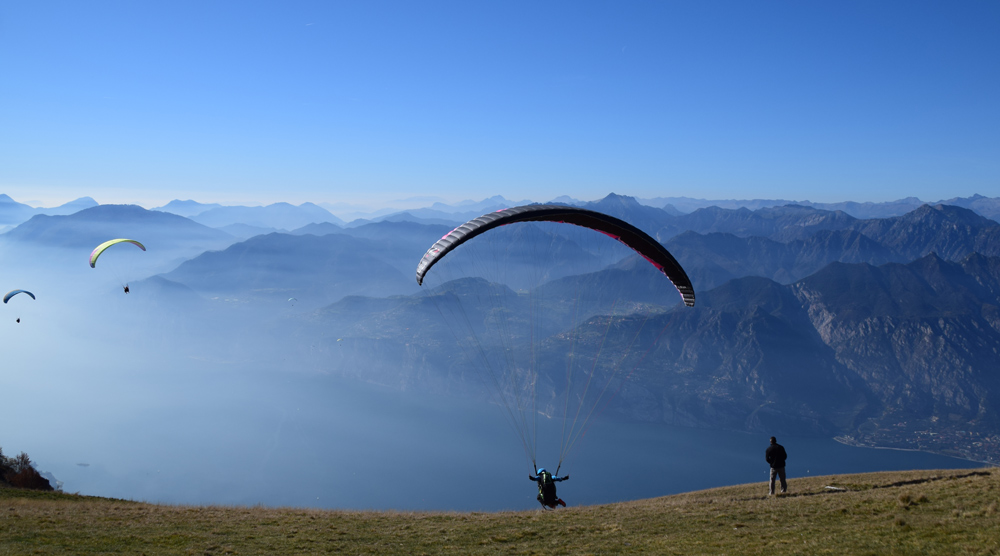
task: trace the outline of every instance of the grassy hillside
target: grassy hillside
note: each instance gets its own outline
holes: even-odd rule
[[[329,511],[297,509],[168,506],[73,495],[0,489],[0,554],[241,554],[245,555],[312,554],[762,554],[930,554],[1000,554],[1000,469],[894,472],[790,479],[788,495],[768,499],[764,482],[626,503],[545,511],[482,513],[410,513]]]

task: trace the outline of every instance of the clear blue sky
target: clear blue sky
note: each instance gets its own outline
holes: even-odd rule
[[[1000,2],[837,1],[635,2],[250,2],[246,1],[66,2],[0,0],[0,193],[54,204],[87,194],[103,202],[139,202],[151,207],[177,197],[225,203],[376,201],[424,194],[454,200],[495,195],[544,201],[562,194],[593,200],[611,191],[640,197],[769,198],[822,201],[894,199],[909,196],[932,200],[977,193],[1000,197]]]

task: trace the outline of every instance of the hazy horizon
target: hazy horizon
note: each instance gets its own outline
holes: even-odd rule
[[[236,201],[226,202],[222,199],[207,197],[181,198],[175,197],[170,199],[140,202],[105,201],[89,194],[71,198],[54,198],[47,202],[36,199],[20,199],[8,194],[15,201],[36,208],[54,208],[69,202],[84,198],[90,198],[101,204],[129,204],[143,207],[148,210],[162,207],[173,201],[192,201],[202,204],[218,204],[224,206],[235,206],[258,207],[284,203],[296,205],[311,203],[322,207],[334,214],[343,213],[376,213],[380,211],[395,210],[402,211],[423,208],[429,208],[437,202],[454,208],[466,204],[475,204],[494,197],[504,197],[500,192],[479,197],[451,198],[425,196],[374,201],[364,200],[352,202],[307,199],[299,203],[292,203],[281,199],[269,202],[250,201],[242,202]],[[922,198],[912,195],[888,199],[874,200],[870,198],[843,198],[827,201],[805,198],[784,199],[776,197],[752,196],[733,198],[708,198],[689,195],[658,195],[654,197],[640,197],[623,191],[611,191],[593,198],[580,198],[567,193],[561,193],[552,197],[523,199],[532,203],[544,203],[560,197],[569,197],[582,202],[596,202],[611,194],[616,194],[636,198],[639,202],[658,197],[672,197],[697,201],[723,201],[732,202],[781,200],[793,203],[798,202],[832,204],[849,202],[878,204],[916,198],[925,203],[934,203],[955,198],[969,198],[977,196],[993,197],[979,192],[973,192],[968,195],[958,195],[942,192],[945,196],[930,198]],[[507,198],[510,202],[516,200]]]

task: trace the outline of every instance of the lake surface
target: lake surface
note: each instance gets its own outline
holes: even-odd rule
[[[25,377],[11,374],[0,377],[0,389],[20,392],[4,407],[0,425],[0,441],[8,457],[25,450],[42,470],[53,474],[68,492],[165,503],[288,506],[325,508],[482,511],[537,508],[535,485],[526,478],[532,470],[520,444],[496,407],[471,401],[439,399],[314,376],[199,371],[188,365],[189,369],[110,371],[94,367]],[[560,470],[572,478],[559,484],[559,495],[571,505],[616,502],[734,484],[760,482],[763,495],[768,471],[763,455],[768,436],[652,425],[596,421]],[[973,462],[921,453],[848,447],[829,439],[779,437],[789,454],[787,470],[792,491],[797,477],[886,470],[981,467]],[[541,442],[538,463],[553,470],[556,458]]]

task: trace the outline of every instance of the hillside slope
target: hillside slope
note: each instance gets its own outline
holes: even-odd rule
[[[857,554],[996,555],[1000,549],[1000,526],[997,519],[1000,493],[1000,469],[967,471],[908,471],[789,479],[790,494],[768,499],[764,482],[624,503],[546,511],[483,513],[416,513],[325,511],[311,509],[167,506],[55,493],[42,493],[0,489],[0,554],[243,554],[553,554]]]

